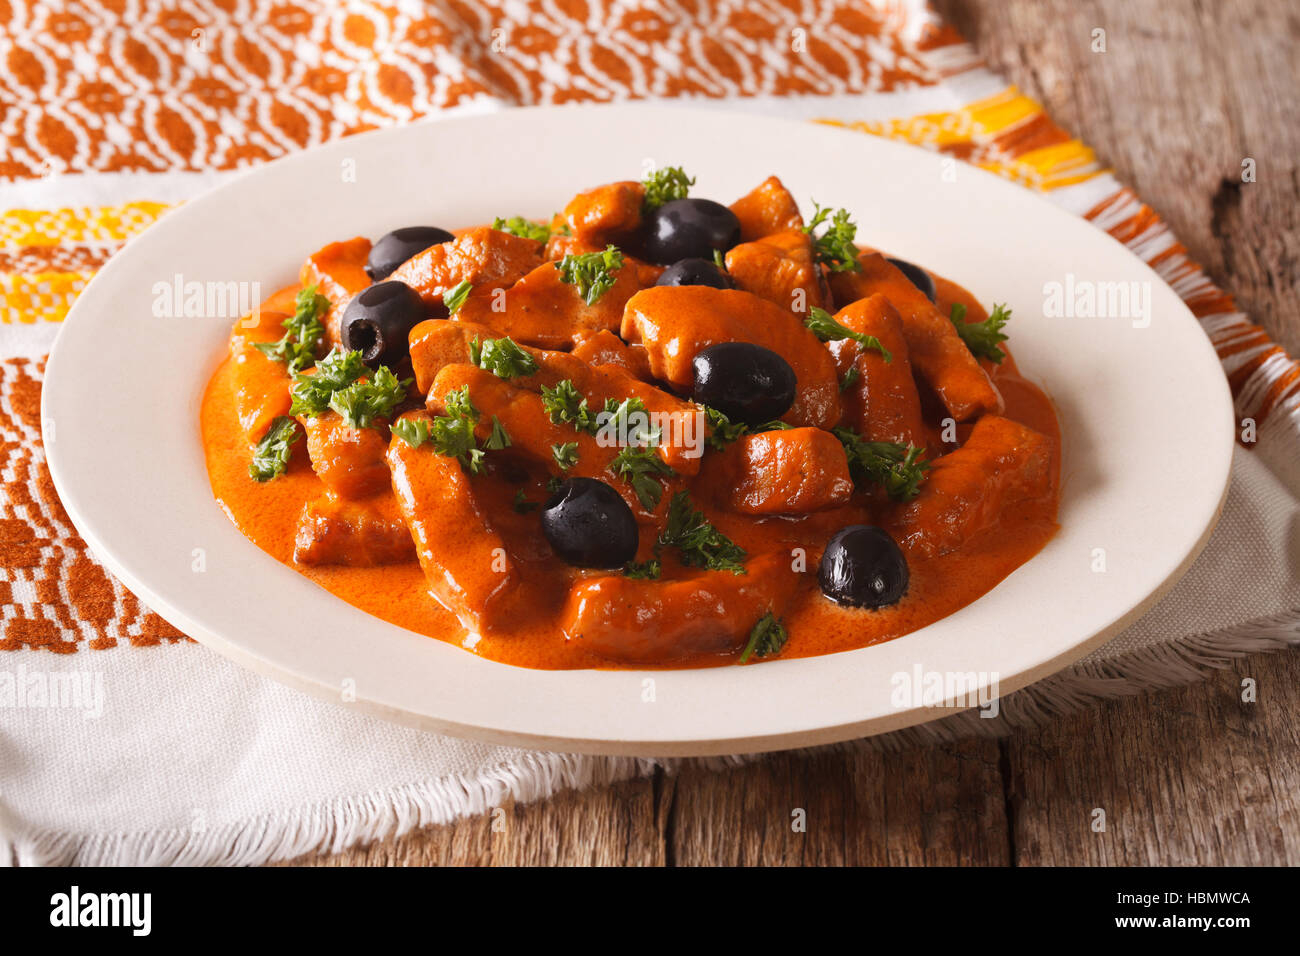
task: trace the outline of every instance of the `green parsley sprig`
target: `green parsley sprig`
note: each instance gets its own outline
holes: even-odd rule
[[[714,527],[701,512],[693,507],[688,492],[683,490],[674,495],[671,501],[665,527],[658,537],[656,547],[672,547],[678,550],[682,562],[688,566],[716,570],[726,570],[736,574],[747,573],[743,563],[748,554]]]
[[[759,620],[752,629],[747,643],[739,659],[739,664],[746,664],[751,656],[760,659],[778,654],[783,648],[788,638],[788,632],[781,621],[768,611]]]
[[[295,381],[290,390],[292,400],[289,414],[294,416],[313,417],[321,415],[330,405],[331,398],[335,392],[349,387],[368,371],[362,360],[361,351],[347,351],[336,345],[326,356],[317,363],[312,373],[300,372],[294,374]]]
[[[642,506],[651,512],[658,506],[663,494],[663,485],[659,477],[673,474],[672,469],[662,461],[654,447],[627,446],[622,448],[607,467],[608,471],[629,483]]]
[[[473,475],[481,473],[485,452],[476,446],[475,427],[481,415],[469,396],[469,385],[459,389],[448,392],[442,400],[447,413],[433,418],[429,427],[428,441],[435,453],[456,459],[467,473]]]
[[[851,339],[857,342],[864,348],[870,348],[879,352],[887,362],[892,362],[892,354],[875,336],[852,330],[845,326],[826,310],[813,306],[805,319],[805,326],[810,330],[823,342]]]
[[[576,286],[579,294],[587,305],[593,305],[614,286],[616,279],[615,274],[624,264],[623,253],[611,243],[604,251],[567,255],[553,266],[561,273],[561,283]]]
[[[661,561],[656,558],[641,562],[628,562],[623,569],[624,576],[633,579],[657,580],[661,577],[662,569]]]
[[[398,380],[395,374],[385,366],[380,366],[368,379],[355,382],[347,387],[334,391],[329,400],[329,407],[340,414],[348,426],[359,429],[371,426],[376,419],[388,417],[396,406],[405,399],[412,379]]]
[[[258,482],[265,482],[285,473],[292,451],[292,446],[303,436],[296,420],[289,416],[278,416],[273,421],[267,432],[254,448],[249,468],[249,477]]]
[[[794,427],[784,422],[772,421],[754,427],[741,422],[733,422],[723,413],[713,408],[704,406],[706,421],[709,427],[708,444],[715,450],[722,450],[728,445],[746,435],[768,431],[787,430]]]
[[[539,366],[533,356],[517,344],[508,336],[498,339],[487,339],[481,343],[476,335],[469,347],[470,359],[473,364],[492,372],[498,377],[506,380],[517,377],[534,374]]]
[[[463,280],[455,286],[445,291],[442,297],[450,315],[455,315],[467,300],[473,288],[472,284],[467,280]]]
[[[595,433],[598,429],[596,415],[590,411],[586,398],[577,389],[570,379],[559,381],[554,387],[542,386],[540,390],[544,409],[553,424],[567,423],[573,426],[577,431]]]
[[[916,496],[932,465],[923,458],[924,450],[915,446],[892,442],[868,442],[850,428],[839,427],[832,430],[844,447],[854,482],[878,484],[884,488],[890,499],[897,501],[908,501]]]
[[[284,335],[274,343],[255,343],[255,347],[269,359],[285,363],[290,373],[294,374],[314,364],[316,360],[316,352],[326,331],[320,319],[329,308],[330,302],[325,296],[317,294],[317,286],[311,285],[300,290],[295,301],[295,313],[283,320]]]
[[[551,450],[554,462],[562,470],[567,471],[578,463],[578,442],[551,445]]]
[[[512,216],[507,219],[499,217],[495,218],[492,225],[492,229],[505,232],[523,238],[531,239],[540,242],[547,242],[553,233],[548,224],[529,220],[521,216]]]
[[[645,188],[644,210],[648,212],[670,201],[685,198],[689,195],[689,188],[695,184],[695,178],[687,176],[682,167],[669,166],[649,173],[642,181]]]
[[[979,323],[966,323],[965,318],[967,307],[961,303],[953,303],[949,317],[959,335],[972,353],[978,358],[987,358],[999,365],[1007,355],[998,345],[1009,338],[1001,330],[1010,319],[1011,310],[1004,305],[994,304],[992,311],[987,319]]]
[[[813,238],[814,253],[817,260],[836,272],[860,271],[859,250],[855,242],[857,227],[852,221],[847,210],[824,208],[814,200],[814,216],[802,230]],[[819,237],[815,231],[824,225],[826,229]]]

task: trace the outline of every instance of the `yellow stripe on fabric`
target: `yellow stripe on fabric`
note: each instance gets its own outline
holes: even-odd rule
[[[72,242],[124,241],[150,225],[171,208],[171,204],[148,201],[135,201],[116,206],[94,207],[72,207],[48,210],[30,209],[13,209],[0,213],[0,246],[49,246]]]
[[[33,274],[0,274],[0,322],[7,324],[34,324],[42,322],[62,322],[76,297],[84,289],[93,272],[42,272]]]
[[[1016,156],[999,155],[997,139],[1040,119],[1051,123],[1040,105],[1011,86],[999,93],[956,110],[885,121],[847,121],[821,118],[819,122],[945,151],[959,152],[980,168],[1036,189],[1048,191],[1085,181],[1103,172],[1093,151],[1079,140],[1071,139],[1028,150]],[[1059,132],[1059,128],[1052,124],[1043,129]]]

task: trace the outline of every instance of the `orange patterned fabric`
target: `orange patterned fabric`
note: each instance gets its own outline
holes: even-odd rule
[[[9,141],[0,163],[0,176],[19,178],[65,171],[231,170],[362,130],[399,123],[486,98],[520,106],[652,97],[720,97],[876,93],[936,82],[940,77],[899,34],[901,13],[855,0],[734,0],[631,3],[612,0],[351,3],[232,0],[178,4],[159,0],[75,0],[71,3],[0,0],[0,31],[8,41],[2,65],[3,126]],[[957,36],[934,34],[929,43],[957,42]]]

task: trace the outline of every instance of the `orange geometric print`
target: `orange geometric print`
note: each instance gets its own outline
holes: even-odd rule
[[[9,52],[0,59],[0,129],[7,145],[0,155],[0,177],[19,179],[60,172],[232,169],[362,130],[405,122],[486,97],[522,105],[650,98],[875,93],[936,83],[940,79],[884,13],[859,0],[719,0],[715,3],[560,0],[544,3],[401,0],[347,3],[196,0],[183,6],[159,0],[139,2],[0,0],[0,36]],[[925,49],[960,41],[950,32],[926,36]]]
[[[0,527],[0,650],[39,648],[58,653],[70,653],[82,646],[98,649],[116,646],[120,639],[137,646],[186,640],[185,636],[158,617],[103,570],[76,533],[55,492],[45,460],[41,435],[40,395],[43,365],[22,358],[0,362]]]

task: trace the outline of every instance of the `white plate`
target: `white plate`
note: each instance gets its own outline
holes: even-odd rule
[[[354,681],[358,707],[400,722],[457,735],[548,749],[623,754],[718,754],[830,742],[916,724],[952,711],[891,701],[895,675],[922,672],[996,675],[1003,694],[1050,674],[1097,646],[1145,608],[1184,571],[1208,537],[1225,495],[1233,442],[1232,406],[1220,365],[1203,331],[1175,294],[1121,244],[1019,187],[963,165],[950,182],[936,154],[828,127],[712,111],[643,106],[522,110],[404,127],[353,137],[264,166],[165,216],[104,267],[72,308],[49,362],[43,396],[48,460],[59,493],[78,530],[110,570],[170,623],[226,656],[291,686],[338,701],[344,680]],[[699,179],[694,193],[729,202],[775,172],[810,209],[810,198],[853,210],[863,241],[919,262],[966,286],[982,301],[1012,305],[1011,344],[1019,362],[1058,402],[1065,440],[1061,530],[1043,551],[984,598],[940,622],[890,643],[851,652],[750,666],[677,671],[538,671],[502,665],[385,623],[345,604],[259,550],[234,527],[211,497],[198,430],[199,398],[227,343],[229,318],[155,318],[155,283],[173,281],[258,281],[267,292],[292,280],[303,257],[328,241],[424,222],[455,228],[511,214],[548,215],[580,188],[641,175],[646,164],[682,164]],[[1151,321],[1044,317],[1044,285],[1069,273],[1078,281],[1138,282],[1150,289]],[[206,552],[206,572],[191,570],[196,547]],[[1104,549],[1105,572],[1092,568]]]

